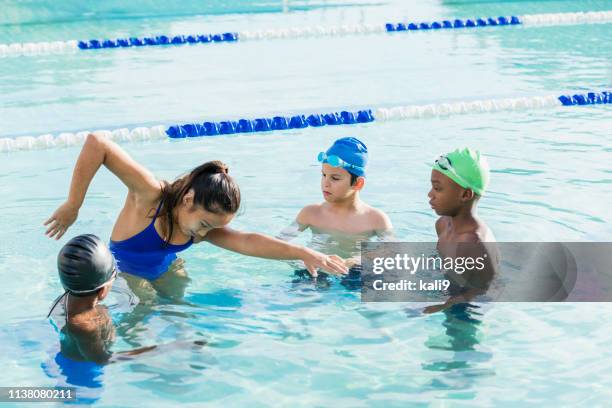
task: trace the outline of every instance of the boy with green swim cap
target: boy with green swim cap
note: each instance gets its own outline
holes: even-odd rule
[[[440,216],[435,225],[438,238],[437,248],[442,257],[466,257],[477,258],[483,255],[489,265],[481,271],[472,273],[466,272],[457,281],[463,282],[463,287],[459,294],[451,297],[444,305],[431,306],[425,309],[426,313],[442,310],[457,303],[465,303],[488,288],[494,270],[492,266],[497,264],[497,257],[495,251],[491,251],[485,243],[495,243],[495,238],[489,228],[477,215],[477,204],[488,188],[490,176],[489,164],[479,151],[469,148],[462,148],[440,156],[433,163],[431,174],[431,189],[428,194],[430,207]]]

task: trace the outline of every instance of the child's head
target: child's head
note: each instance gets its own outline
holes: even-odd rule
[[[455,216],[464,206],[471,206],[476,203],[486,190],[489,184],[490,170],[486,160],[479,151],[468,148],[455,150],[438,158],[433,165],[431,175],[431,183],[432,187],[428,195],[430,199],[430,205],[438,215]]]
[[[368,153],[366,145],[355,137],[346,137],[336,140],[334,143],[326,152],[320,152],[318,156],[318,161],[322,163],[322,173],[321,186],[325,200],[329,202],[335,202],[344,200],[359,192],[365,186],[365,171],[368,160]]]
[[[203,238],[211,229],[224,227],[233,219],[239,208],[241,199],[240,191],[238,185],[228,173],[228,167],[220,161],[210,161],[195,168],[189,174],[178,179],[170,185],[165,186],[162,199],[163,203],[160,212],[160,216],[165,216],[169,228],[167,240],[171,238],[175,223],[184,234],[197,238]]]
[[[61,283],[67,294],[80,298],[91,298],[96,301],[104,299],[110,291],[114,279],[116,275],[116,266],[114,258],[108,248],[97,236],[90,234],[75,236],[63,246],[58,255],[57,262],[58,271]]]

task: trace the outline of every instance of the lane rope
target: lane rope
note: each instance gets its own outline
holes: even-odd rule
[[[524,25],[528,26],[574,24],[595,24],[612,22],[612,11],[599,11],[595,12],[560,13],[492,17],[468,19],[453,19],[429,22],[406,22],[378,24],[364,24],[333,26],[296,27],[285,29],[274,29],[253,31],[230,32],[207,34],[170,35],[106,39],[76,40],[65,41],[0,44],[0,57],[31,56],[45,54],[57,54],[98,50],[104,49],[137,48],[155,46],[197,45],[203,44],[228,43],[240,41],[284,39],[361,34],[435,31],[453,29],[462,29]]]
[[[398,120],[412,120],[422,118],[446,117],[463,114],[489,113],[509,111],[521,111],[551,108],[608,104],[612,104],[612,91],[602,91],[556,96],[556,95],[451,102],[425,105],[410,105],[387,108],[365,109],[356,111],[346,110],[323,113],[303,114],[246,119],[215,121],[147,127],[137,127],[133,129],[99,130],[95,132],[104,135],[112,140],[120,143],[152,140],[177,139],[223,135],[258,133],[313,127],[349,125]],[[37,150],[73,146],[82,144],[90,131],[82,131],[75,133],[65,132],[58,135],[44,134],[37,137],[25,136],[14,138],[0,138],[0,152],[6,152],[24,150]]]

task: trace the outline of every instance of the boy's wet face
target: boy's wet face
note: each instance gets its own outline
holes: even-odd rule
[[[436,170],[432,170],[431,175],[431,189],[428,194],[430,207],[440,216],[453,216],[457,214],[463,203],[462,198],[464,189],[458,185],[448,177]]]
[[[351,176],[349,172],[342,168],[333,167],[326,163],[323,162],[321,172],[321,188],[324,198],[328,202],[335,202],[343,200],[351,196],[355,191],[351,185]]]

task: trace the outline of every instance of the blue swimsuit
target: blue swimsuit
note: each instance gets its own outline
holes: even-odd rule
[[[118,269],[123,272],[135,275],[150,280],[154,280],[160,277],[163,273],[167,271],[172,262],[177,258],[176,253],[184,250],[190,247],[193,243],[193,237],[187,243],[180,245],[168,244],[164,246],[164,241],[159,235],[155,228],[154,224],[161,207],[161,201],[152,220],[144,230],[128,239],[121,241],[115,241],[111,240],[109,247],[116,260]]]

